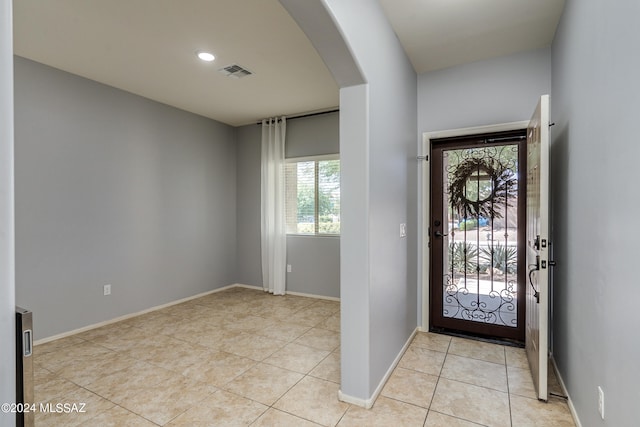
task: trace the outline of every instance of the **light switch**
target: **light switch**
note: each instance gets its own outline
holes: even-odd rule
[[[400,226],[400,236],[401,238],[406,237],[407,234],[406,229],[406,225],[405,223],[401,223]]]

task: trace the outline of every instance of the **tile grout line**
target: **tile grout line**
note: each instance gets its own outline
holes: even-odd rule
[[[452,339],[450,338],[445,352],[445,356],[443,360],[442,365],[438,374],[435,386],[434,385],[434,390],[428,405],[427,412],[424,423],[426,423],[429,413],[430,412],[432,411],[431,407],[435,398],[436,393],[438,386],[439,385],[442,372],[452,342]]]
[[[509,417],[510,425],[513,426],[512,408],[511,405],[511,393],[508,374],[509,372],[508,368],[507,353],[506,348],[503,347],[503,349],[505,360],[505,373],[507,384],[507,393],[509,409]]]

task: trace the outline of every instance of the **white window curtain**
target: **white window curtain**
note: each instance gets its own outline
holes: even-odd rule
[[[278,118],[262,120],[261,179],[261,248],[263,289],[275,295],[284,295],[286,291],[286,229],[285,206],[285,140],[286,122],[285,117]]]

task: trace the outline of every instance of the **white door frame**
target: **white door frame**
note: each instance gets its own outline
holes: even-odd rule
[[[430,169],[431,141],[435,139],[453,137],[459,137],[478,134],[494,133],[521,129],[526,130],[529,124],[529,120],[522,121],[491,125],[436,131],[424,132],[423,136],[422,151],[421,155],[426,158],[421,169],[422,179],[422,185],[418,196],[418,200],[422,200],[420,213],[422,230],[419,236],[419,244],[422,249],[419,263],[420,265],[422,285],[421,289],[422,297],[422,306],[420,311],[421,315],[421,331],[429,331],[429,293],[430,264],[429,233],[429,219],[431,193],[430,182]]]

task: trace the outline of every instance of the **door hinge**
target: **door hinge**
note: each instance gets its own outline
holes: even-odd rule
[[[422,160],[427,161],[429,160],[429,156],[427,155],[423,156],[417,156],[417,160]]]

